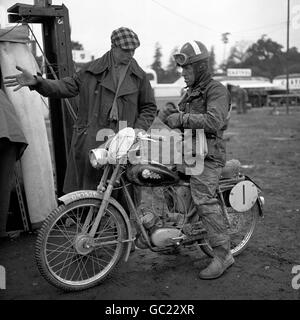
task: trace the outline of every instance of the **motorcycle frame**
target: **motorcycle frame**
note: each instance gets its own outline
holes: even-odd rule
[[[127,187],[128,184],[122,176],[126,169],[127,168],[119,163],[115,165],[106,165],[105,169],[100,182],[97,188],[97,192],[103,193],[103,199],[96,217],[89,234],[92,238],[95,234],[101,219],[109,203],[113,189],[116,184],[120,185],[124,192],[125,197],[129,208],[129,219],[135,222],[145,241],[149,249],[155,252],[167,250],[165,247],[159,248],[152,246],[149,236],[145,228],[137,211],[136,207]],[[240,180],[234,179],[227,181],[227,184],[221,187],[219,186],[217,190],[217,195],[220,201],[221,206],[223,215],[226,223],[230,226],[230,222],[222,192],[228,189],[233,187],[237,182],[244,180],[242,177]],[[196,207],[191,203],[186,213],[187,217],[190,217],[196,213]],[[109,172],[112,167],[114,167],[110,178],[107,186],[105,188],[108,177]],[[190,186],[189,182],[184,182],[182,181],[177,184],[178,185]],[[132,237],[132,239],[128,239],[124,241],[133,241],[137,238]],[[131,223],[130,226],[131,229]]]

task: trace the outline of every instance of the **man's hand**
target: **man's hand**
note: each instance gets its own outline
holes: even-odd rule
[[[37,84],[37,79],[28,71],[18,66],[16,66],[16,69],[23,72],[18,74],[10,76],[6,76],[5,79],[8,79],[2,83],[8,87],[13,87],[18,86],[12,91],[17,91],[23,87],[26,86],[32,86]]]
[[[166,122],[166,120],[170,114],[171,115],[173,113],[178,113],[179,111],[174,104],[170,103],[167,103],[166,105],[159,109],[158,117],[162,122]]]
[[[172,129],[179,128],[182,126],[183,122],[183,117],[184,113],[182,112],[176,112],[178,113],[174,113],[170,115],[169,115],[166,121],[168,126]]]

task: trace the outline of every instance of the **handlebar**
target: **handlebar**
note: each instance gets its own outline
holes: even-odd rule
[[[156,135],[144,134],[140,132],[137,134],[137,138],[140,140],[144,140],[156,142],[159,142],[160,140],[165,141],[165,137],[164,136]]]

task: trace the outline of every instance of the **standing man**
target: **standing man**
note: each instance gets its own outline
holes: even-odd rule
[[[248,96],[247,91],[239,86],[237,86],[237,113],[239,114],[243,113],[243,114],[247,113],[247,106]]]
[[[226,269],[234,263],[234,260],[230,250],[230,241],[229,237],[226,233],[226,229],[221,212],[221,208],[216,197],[216,189],[218,185],[222,169],[225,164],[226,153],[225,152],[225,143],[223,139],[223,133],[226,128],[229,117],[230,101],[230,96],[227,90],[220,82],[213,80],[209,71],[208,64],[209,54],[207,48],[199,41],[194,41],[184,44],[179,53],[173,56],[178,66],[182,67],[182,75],[188,88],[186,93],[181,100],[179,104],[179,111],[170,110],[169,115],[166,119],[168,126],[173,129],[178,128],[182,130],[187,129],[203,129],[206,136],[208,147],[208,153],[204,161],[204,171],[199,175],[192,175],[190,179],[191,194],[199,215],[208,233],[208,239],[214,252],[214,257],[208,267],[201,271],[199,275],[201,279],[213,279],[222,275]],[[166,111],[161,118],[164,118]]]
[[[144,72],[133,57],[136,49],[140,44],[137,34],[128,28],[122,27],[113,31],[111,35],[111,49],[101,57],[89,63],[71,77],[67,77],[60,80],[49,80],[30,73],[24,69],[17,66],[21,73],[13,76],[6,77],[7,81],[4,83],[8,86],[17,86],[15,90],[27,85],[32,90],[36,90],[43,96],[59,98],[67,98],[79,95],[79,107],[78,116],[74,128],[64,185],[64,192],[66,193],[80,189],[95,189],[99,181],[100,172],[93,168],[89,163],[88,151],[99,146],[103,141],[96,141],[97,132],[102,129],[113,129],[116,133],[119,129],[119,121],[127,121],[127,126],[139,130],[147,130],[153,121],[157,110],[152,88]]]

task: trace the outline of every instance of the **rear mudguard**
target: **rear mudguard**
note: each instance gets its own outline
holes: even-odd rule
[[[252,179],[248,176],[245,175],[244,178],[245,176],[245,180],[248,180],[255,184],[257,188],[261,191],[262,190],[260,186],[256,183],[252,180],[254,179]]]
[[[262,199],[259,195],[256,202],[257,203],[259,211],[259,215],[264,218],[263,207],[264,204]],[[259,185],[252,180],[249,176],[245,176],[245,180],[248,180],[255,184],[259,191],[261,191],[261,189]]]
[[[257,202],[258,207],[259,211],[259,215],[262,217],[264,217],[263,207],[263,203],[261,197],[258,197],[256,202]]]
[[[103,195],[98,193],[97,191],[91,190],[78,190],[80,191],[75,191],[62,196],[58,200],[64,204],[67,205],[75,201],[82,199],[87,199],[89,198],[103,200]],[[109,202],[115,209],[119,211],[122,216],[126,226],[128,237],[126,244],[127,245],[126,252],[124,260],[126,262],[128,259],[130,252],[132,244],[133,239],[132,234],[132,230],[128,215],[124,209],[120,204],[118,201],[113,198],[109,198]]]

